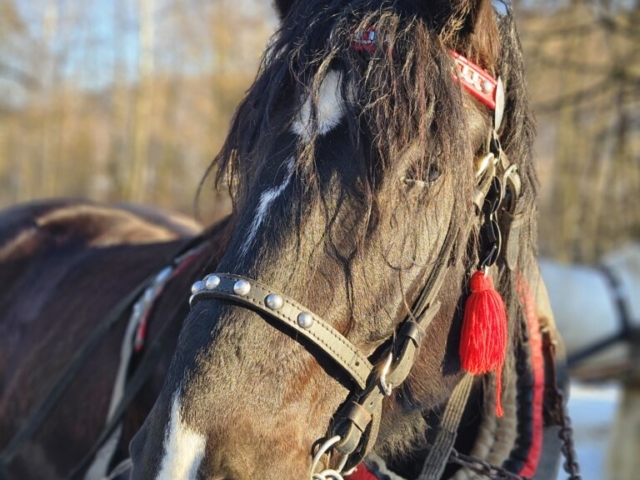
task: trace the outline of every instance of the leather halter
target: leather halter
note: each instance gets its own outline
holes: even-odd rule
[[[383,368],[376,367],[346,338],[320,317],[290,298],[257,281],[238,275],[216,273],[193,285],[190,302],[192,306],[204,299],[222,299],[264,314],[300,334],[321,351],[348,375],[356,386],[335,416],[326,438],[339,436],[341,440],[332,447],[343,457],[343,468],[348,470],[361,462],[375,443],[382,410],[382,401],[391,394],[391,390],[404,382],[412,367],[428,326],[439,310],[441,304],[433,301],[441,286],[448,270],[448,260],[438,263],[430,275],[410,315],[401,323],[397,333],[387,347],[381,357],[386,360]],[[440,258],[448,259],[457,236],[449,233],[445,239]]]
[[[381,356],[383,363],[375,367],[364,354],[345,337],[320,317],[291,298],[258,281],[240,275],[224,273],[211,274],[192,286],[191,306],[204,299],[221,299],[263,314],[307,339],[351,379],[355,386],[332,420],[327,438],[340,438],[332,447],[340,455],[342,470],[348,470],[361,462],[372,448],[377,436],[382,410],[383,400],[405,381],[413,365],[427,328],[439,310],[441,303],[434,301],[449,270],[449,260],[456,241],[467,237],[472,224],[476,222],[477,217],[469,221],[466,229],[449,229],[438,256],[441,260],[431,272],[410,314],[400,324],[395,335],[389,340]],[[517,218],[517,200],[520,194],[520,181],[516,171],[506,158],[497,141],[493,139],[490,153],[480,161],[475,199],[478,215],[497,229],[497,236],[491,237],[493,254],[488,264],[503,256],[516,258],[517,234],[510,233],[510,227],[501,235],[504,222],[497,223],[496,214],[506,197],[505,190],[509,188],[514,199],[509,206],[500,211]],[[493,207],[488,213],[483,205],[490,196]],[[508,242],[502,244],[503,235]]]
[[[374,366],[359,349],[324,320],[291,298],[257,281],[240,275],[225,273],[211,274],[192,286],[191,306],[204,299],[220,299],[259,312],[301,335],[322,352],[350,377],[355,386],[332,420],[324,447],[334,449],[339,455],[339,471],[326,476],[311,474],[312,478],[341,478],[340,473],[358,465],[372,449],[377,437],[382,411],[383,400],[405,381],[413,365],[427,328],[439,310],[441,303],[434,301],[449,270],[449,263],[454,246],[460,240],[466,241],[473,225],[479,217],[483,225],[488,225],[488,235],[481,235],[481,242],[488,245],[482,253],[485,267],[493,265],[499,257],[508,258],[505,262],[510,268],[514,268],[517,255],[518,228],[511,228],[519,225],[520,181],[516,166],[509,162],[500,145],[497,132],[501,124],[504,105],[504,94],[502,82],[494,79],[485,71],[460,55],[455,53],[454,59],[458,73],[456,77],[465,90],[482,94],[474,96],[494,110],[494,128],[487,144],[487,154],[475,164],[477,183],[474,199],[477,215],[463,228],[449,229],[438,256],[440,260],[430,274],[410,314],[400,323],[396,334],[388,339],[382,357],[382,365]]]

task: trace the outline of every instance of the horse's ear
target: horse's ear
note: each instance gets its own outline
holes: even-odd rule
[[[500,53],[500,37],[494,9],[492,5],[492,0],[459,0],[453,2],[454,6],[448,21],[442,32],[443,41],[451,48],[458,51],[485,68],[492,71],[496,69]]]
[[[276,11],[280,19],[284,19],[291,9],[295,1],[296,0],[275,0],[274,2]]]

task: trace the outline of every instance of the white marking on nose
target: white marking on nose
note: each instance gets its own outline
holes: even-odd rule
[[[240,250],[241,257],[242,256],[246,255],[259,229],[265,218],[269,208],[278,197],[282,194],[289,184],[292,177],[295,164],[295,158],[291,157],[286,164],[286,176],[282,184],[276,187],[267,190],[262,193],[256,213],[246,238]]]
[[[205,437],[190,429],[183,421],[181,415],[181,405],[179,395],[176,393],[173,399],[169,425],[165,434],[164,447],[164,456],[161,463],[161,468],[156,480],[196,480],[198,469],[204,457],[206,442]]]
[[[323,135],[338,125],[344,114],[345,106],[341,90],[341,74],[333,70],[327,74],[320,87],[318,97],[317,112],[318,134]],[[312,135],[314,126],[311,117],[311,98],[307,98],[300,109],[298,116],[292,126],[292,131],[304,139],[308,141]]]

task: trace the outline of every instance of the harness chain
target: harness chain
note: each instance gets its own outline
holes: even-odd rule
[[[552,407],[550,413],[552,419],[560,428],[558,435],[562,442],[561,450],[565,460],[563,467],[565,472],[569,474],[569,480],[581,480],[580,470],[574,444],[572,424],[565,401],[564,394],[557,386],[556,366],[554,360],[556,352],[556,344],[552,339],[549,330],[545,328],[543,331],[544,353],[548,364],[552,381],[552,385],[547,392],[552,403]]]
[[[573,430],[571,426],[571,421],[566,407],[564,404],[564,395],[556,387],[552,390],[557,396],[558,402],[562,402],[562,409],[558,419],[560,422],[560,430],[558,435],[562,442],[561,450],[564,457],[563,468],[565,472],[569,474],[568,480],[581,480],[581,476],[579,473],[579,466],[574,446],[573,435]],[[523,477],[500,467],[475,457],[463,454],[453,448],[448,461],[469,469],[492,480],[531,480],[527,477]]]
[[[563,466],[565,472],[570,475],[569,480],[580,480],[581,478],[578,461],[573,439],[573,430],[571,422],[564,399],[563,393],[559,389],[554,389],[557,396],[557,401],[562,413],[559,418],[560,422],[560,427],[559,436],[562,441],[562,452],[565,459]]]
[[[463,454],[454,449],[453,448],[449,459],[449,463],[454,463],[493,480],[530,480],[525,477],[522,477],[503,468],[492,464],[488,462],[472,456]]]

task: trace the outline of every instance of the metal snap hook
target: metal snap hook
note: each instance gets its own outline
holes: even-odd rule
[[[313,480],[345,480],[341,474],[348,460],[349,456],[345,455],[337,469],[327,469],[321,472],[314,473],[322,457],[334,446],[343,439],[338,435],[329,439],[322,444],[314,456],[312,463],[310,479]]]
[[[386,378],[390,371],[391,366],[393,359],[393,354],[390,352],[385,362],[385,364],[382,370],[381,375],[379,380],[381,389],[387,397],[391,396],[393,387],[393,385],[387,383]]]

